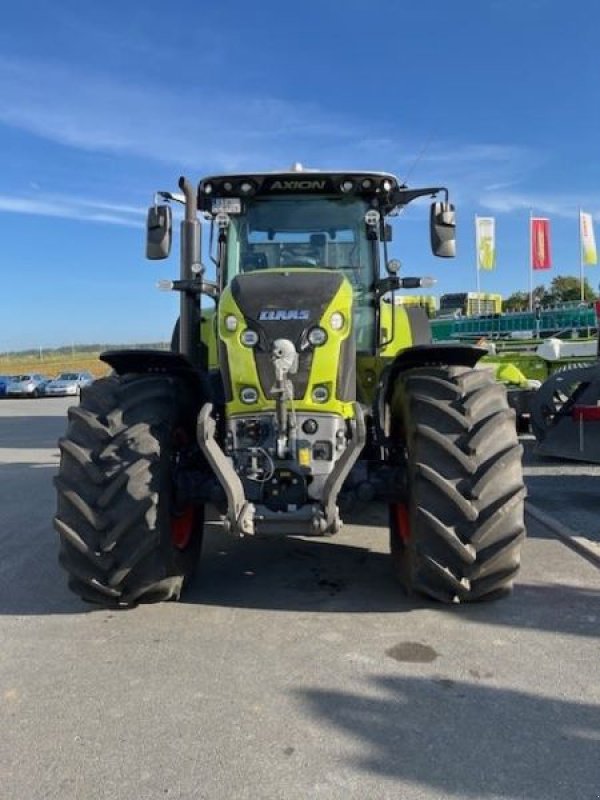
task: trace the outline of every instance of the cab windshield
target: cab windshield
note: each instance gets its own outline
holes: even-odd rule
[[[374,345],[375,317],[374,288],[376,273],[372,243],[367,238],[364,217],[369,208],[368,202],[356,197],[313,197],[305,195],[259,198],[247,202],[244,215],[232,215],[228,233],[224,281],[228,284],[234,276],[259,270],[285,267],[309,269],[332,269],[342,271],[353,286],[355,297],[355,325],[359,351],[372,350]]]

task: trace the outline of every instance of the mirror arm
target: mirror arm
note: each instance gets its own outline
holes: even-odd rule
[[[436,280],[428,277],[407,277],[401,278],[397,276],[389,276],[378,281],[376,287],[376,295],[378,299],[388,292],[394,292],[400,289],[407,289],[428,288],[435,284]]]
[[[378,280],[376,287],[376,293],[377,299],[381,298],[386,293],[395,291],[401,287],[401,279],[395,276],[391,276]]]
[[[394,206],[404,206],[416,199],[423,196],[435,197],[440,193],[444,193],[446,203],[449,202],[449,193],[447,187],[428,187],[426,188],[413,189],[401,188],[396,189],[391,195],[391,199]]]
[[[159,198],[168,202],[176,202],[183,205],[186,203],[185,195],[177,193],[173,193],[169,191],[157,191],[155,194],[155,198],[154,202],[156,206]]]
[[[206,280],[202,277],[197,278],[173,280],[164,282],[164,286],[160,287],[174,291],[178,291],[183,293],[190,298],[195,299],[196,296],[204,294],[214,299],[219,298],[220,292],[218,284],[212,281]]]

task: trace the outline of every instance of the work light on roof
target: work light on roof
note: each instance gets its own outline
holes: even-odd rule
[[[378,226],[380,219],[380,214],[376,209],[371,209],[365,213],[365,223],[369,226]]]
[[[213,189],[213,185],[209,182],[203,185],[203,193],[208,195],[212,193]]]
[[[351,192],[354,187],[354,185],[353,181],[349,180],[344,180],[341,184],[340,189],[341,187],[342,192],[346,193]]]
[[[384,179],[382,183],[382,187],[384,191],[389,192],[392,188],[393,184],[391,180],[387,179]]]

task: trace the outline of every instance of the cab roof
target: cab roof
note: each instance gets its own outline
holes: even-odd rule
[[[320,195],[357,195],[367,198],[385,198],[402,186],[392,173],[369,171],[326,171],[305,169],[298,164],[290,169],[282,171],[228,174],[205,177],[200,183],[198,190],[198,204],[200,209],[210,207],[212,198],[287,195],[315,194]]]
[[[359,196],[386,214],[396,207],[406,205],[416,198],[428,195],[434,196],[441,191],[448,192],[443,186],[411,190],[394,175],[388,172],[351,170],[347,171],[326,171],[306,169],[300,164],[294,164],[290,169],[282,171],[228,174],[211,176],[201,179],[198,189],[198,209],[211,211],[214,198],[249,198],[254,197],[314,195],[330,196]]]

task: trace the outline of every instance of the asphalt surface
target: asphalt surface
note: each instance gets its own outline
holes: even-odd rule
[[[531,516],[519,580],[512,596],[496,603],[447,608],[402,597],[389,575],[384,509],[369,505],[334,539],[229,542],[217,529],[208,534],[200,573],[183,603],[145,606],[125,612],[94,610],[69,593],[56,559],[57,543],[50,523],[55,503],[51,480],[58,463],[57,437],[63,430],[67,400],[0,401],[0,797],[12,800],[151,800],[158,798],[278,800],[513,798],[520,800],[596,800],[600,795],[600,571]],[[529,474],[530,495],[557,516],[565,511],[565,475]],[[574,520],[597,531],[594,512]],[[597,492],[592,474],[588,491]]]
[[[530,435],[522,438],[524,449],[524,468],[528,489],[529,501],[546,513],[568,527],[595,542],[600,543],[600,465],[588,464],[580,462],[563,462],[538,455],[535,448],[535,438]]]

